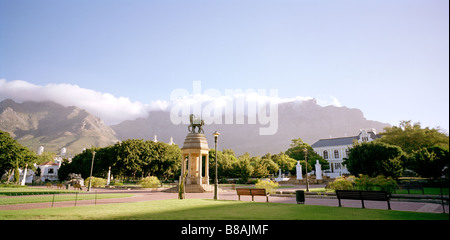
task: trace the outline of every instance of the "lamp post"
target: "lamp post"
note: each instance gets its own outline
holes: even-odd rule
[[[93,165],[96,152],[94,151],[93,150],[93,155],[91,164],[90,175],[88,188],[88,192],[90,192],[91,187],[92,177]]]
[[[218,190],[218,181],[217,164],[217,148],[218,136],[221,134],[217,131],[216,131],[212,134],[214,135],[215,143],[215,173],[214,190],[214,200],[217,200],[218,198],[217,194]]]
[[[307,148],[305,148],[303,149],[305,156],[305,162],[306,178],[306,191],[309,192],[309,184],[308,173],[308,169],[307,165],[308,167],[307,158],[307,152],[308,152]]]

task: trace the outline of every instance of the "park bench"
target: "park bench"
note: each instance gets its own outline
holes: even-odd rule
[[[266,198],[266,202],[269,202],[268,198],[269,196],[265,189],[261,189],[243,188],[236,188],[237,196],[238,194],[238,198],[240,201],[240,196],[243,195],[252,196],[252,201],[254,201],[254,196],[265,196]]]
[[[370,191],[350,190],[337,190],[335,191],[339,202],[339,207],[342,207],[341,203],[341,199],[360,200],[361,200],[362,204],[362,208],[365,208],[364,204],[364,200],[381,201],[387,201],[388,205],[388,209],[391,210],[390,203],[390,199],[389,194],[385,191]]]

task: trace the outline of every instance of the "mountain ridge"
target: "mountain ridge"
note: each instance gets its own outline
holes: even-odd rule
[[[118,141],[116,134],[112,129],[104,124],[102,120],[94,116],[86,111],[75,106],[65,107],[53,102],[35,102],[27,101],[22,103],[18,103],[10,99],[0,102],[0,129],[10,133],[12,137],[31,149],[35,150],[41,145],[45,147],[46,151],[58,152],[62,147],[66,147],[68,153],[75,154],[82,151],[83,148],[88,148],[92,146],[106,146],[114,143]]]
[[[171,138],[181,147],[188,132],[188,124],[175,125],[170,121],[170,111],[155,111],[149,112],[148,116],[122,122],[114,125],[108,126],[99,118],[82,109],[75,106],[66,107],[53,102],[28,102],[18,103],[11,99],[7,99],[0,102],[0,129],[8,132],[21,143],[35,151],[41,144],[48,151],[58,152],[60,148],[66,147],[68,153],[75,154],[81,152],[82,148],[88,148],[92,146],[99,146],[103,147],[115,143],[120,140],[133,139],[153,140],[156,134],[158,141],[169,142]],[[292,139],[301,138],[310,145],[322,138],[352,136],[357,135],[360,129],[369,129],[373,128],[380,132],[390,124],[365,119],[361,109],[343,107],[329,106],[322,107],[314,99],[306,101],[282,103],[278,105],[278,131],[273,135],[259,135],[259,129],[269,125],[248,124],[245,117],[245,124],[212,124],[203,126],[210,148],[214,148],[214,140],[212,133],[216,130],[220,132],[218,149],[233,149],[237,155],[248,152],[252,155],[263,155],[267,153],[277,153],[286,151],[289,147]]]

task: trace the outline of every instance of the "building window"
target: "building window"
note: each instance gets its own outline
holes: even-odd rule
[[[338,159],[339,157],[339,151],[338,150],[334,150],[334,155],[335,159]]]
[[[323,155],[324,159],[328,159],[328,152],[325,150],[323,153]]]
[[[335,163],[335,169],[341,169],[341,163]]]
[[[54,173],[54,169],[53,168],[49,168],[51,169],[48,169],[48,174],[53,174]]]

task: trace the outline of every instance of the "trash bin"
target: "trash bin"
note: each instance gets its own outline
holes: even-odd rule
[[[297,204],[304,204],[305,200],[305,194],[303,190],[296,190],[296,198]]]

